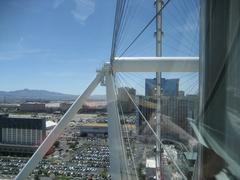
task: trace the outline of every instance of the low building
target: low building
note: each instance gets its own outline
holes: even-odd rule
[[[8,103],[10,104],[2,103],[0,105],[0,111],[4,112],[15,111],[18,109],[19,109],[20,104],[19,106],[19,104]]]
[[[136,94],[136,90],[134,88],[124,87],[120,87],[122,88],[118,88],[118,93],[117,98],[118,96],[118,102],[121,110],[125,113],[130,113],[135,111],[135,107],[132,101],[133,99],[134,101]],[[129,95],[131,96],[132,100],[130,99]]]
[[[149,158],[147,159],[146,160],[146,177],[148,177],[148,180],[151,180],[156,179],[156,162],[155,158]]]
[[[52,121],[48,121],[50,120],[46,121],[46,130],[51,130],[55,127],[57,123]]]
[[[29,117],[8,116],[10,115],[7,114],[1,114],[0,117],[0,153],[5,154],[13,154],[17,153],[26,154],[32,154],[42,142],[46,136],[46,124],[45,119]]]
[[[28,102],[20,104],[20,110],[26,112],[42,112],[46,110],[45,107],[45,103],[33,102]]]
[[[108,127],[107,123],[84,123],[77,127],[78,128],[79,128],[80,137],[81,136],[107,136],[108,132]]]
[[[185,96],[181,97],[177,96],[161,96],[161,110],[162,116],[161,137],[163,138],[175,140],[181,140],[182,143],[187,143],[189,141],[185,138],[185,134],[188,134],[189,136],[193,136],[193,132],[192,128],[189,123],[188,118],[196,119],[198,115],[198,95],[193,95],[191,96]],[[156,116],[156,105],[157,103],[155,97],[140,96],[136,96],[136,103],[138,107],[141,112],[141,114],[136,110],[136,126],[138,134],[142,134],[146,128],[146,124],[143,115],[149,123],[154,127],[157,125],[155,120]]]
[[[64,102],[59,104],[59,109],[63,112],[67,111],[71,106],[73,104],[71,103]]]
[[[179,97],[184,97],[185,96],[185,92],[183,91],[179,91],[178,94]]]

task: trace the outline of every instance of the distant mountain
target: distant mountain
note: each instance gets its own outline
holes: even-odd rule
[[[35,100],[39,100],[46,101],[50,100],[51,101],[64,100],[69,101],[74,100],[78,97],[77,95],[65,94],[57,92],[53,92],[45,90],[38,90],[22,89],[24,90],[8,91],[0,91],[0,102],[18,102]],[[91,99],[97,99],[95,100],[105,99],[105,96],[99,95],[94,95],[89,98]]]

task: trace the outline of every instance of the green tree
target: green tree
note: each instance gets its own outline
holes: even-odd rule
[[[60,142],[59,141],[55,141],[54,145],[57,149],[59,146]]]
[[[108,173],[107,174],[107,169],[105,168],[101,171],[100,175],[102,178],[107,179]]]

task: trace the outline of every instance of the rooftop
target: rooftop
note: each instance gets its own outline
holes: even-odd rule
[[[146,159],[146,168],[156,168],[156,163],[155,158],[148,158],[150,159]]]
[[[109,125],[106,123],[98,123],[94,122],[92,123],[82,123],[81,126],[85,126],[88,127],[86,126],[91,127],[106,127]]]

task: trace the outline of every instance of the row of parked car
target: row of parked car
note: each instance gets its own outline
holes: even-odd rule
[[[106,139],[100,138],[94,137],[96,138],[83,138],[84,142],[79,145],[71,154],[71,158],[67,160],[60,158],[59,159],[53,158],[47,158],[42,160],[39,165],[33,172],[34,175],[43,176],[48,176],[48,177],[52,175],[57,176],[65,176],[83,178],[91,176],[96,178],[94,179],[102,179],[101,172],[106,171],[109,167],[109,150]],[[20,170],[24,165],[27,162],[28,158],[24,157],[16,157],[4,156],[0,158],[0,174],[8,177],[15,176]]]

